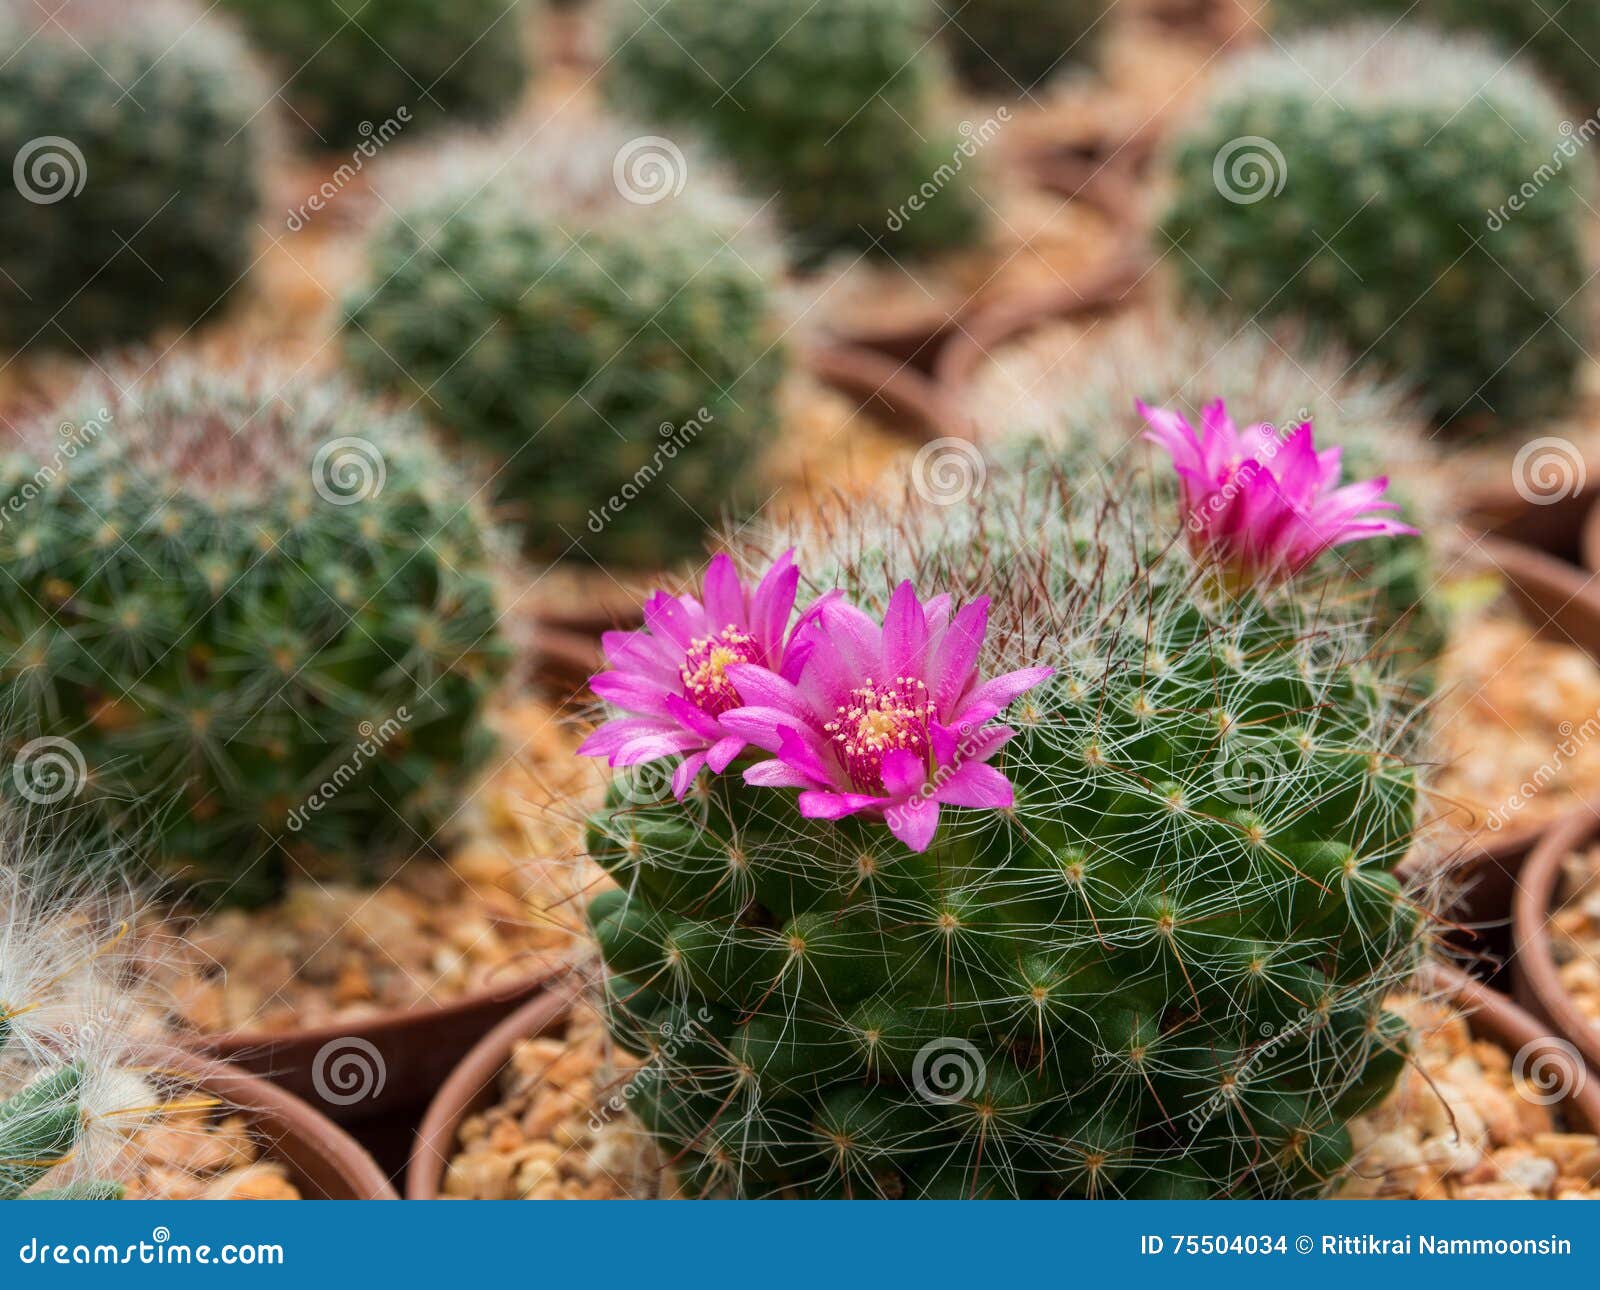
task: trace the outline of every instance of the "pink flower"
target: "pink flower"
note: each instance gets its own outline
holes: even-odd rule
[[[1149,427],[1144,437],[1166,449],[1181,480],[1191,547],[1196,555],[1220,561],[1240,582],[1285,577],[1298,572],[1330,548],[1376,536],[1416,534],[1416,529],[1373,512],[1398,509],[1394,503],[1381,501],[1389,480],[1384,477],[1339,486],[1342,452],[1337,446],[1319,453],[1314,446],[1311,422],[1301,423],[1282,439],[1270,425],[1258,424],[1238,432],[1221,399],[1205,407],[1202,432],[1197,433],[1180,413],[1137,404]]]
[[[596,694],[627,714],[604,722],[580,747],[580,755],[606,757],[611,767],[626,767],[675,756],[682,757],[671,786],[680,800],[705,764],[720,774],[746,747],[745,739],[724,726],[724,715],[744,702],[729,673],[738,666],[795,676],[809,648],[794,645],[794,636],[819,606],[813,606],[785,639],[801,576],[790,551],[779,558],[752,593],[742,584],[727,554],[712,559],[703,582],[703,600],[656,591],[644,607],[644,629],[604,634],[603,647],[611,669],[592,677],[590,684]]]
[[[1003,810],[1013,803],[1012,785],[988,763],[1015,732],[1007,726],[989,724],[1008,704],[1053,674],[1048,667],[1026,668],[983,681],[976,664],[988,627],[988,599],[979,599],[953,615],[948,595],[921,602],[908,581],[895,589],[882,627],[858,609],[840,601],[827,601],[801,633],[812,648],[797,676],[780,676],[756,666],[731,666],[729,672],[747,704],[722,714],[723,725],[774,755],[745,771],[748,784],[800,788],[799,808],[806,818],[836,819],[861,812],[884,817],[894,835],[915,851],[927,850],[938,825],[941,805]]]

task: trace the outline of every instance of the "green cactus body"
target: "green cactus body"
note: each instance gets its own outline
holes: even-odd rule
[[[841,248],[865,248],[899,256],[937,253],[970,243],[979,226],[967,149],[954,131],[939,128],[935,116],[943,72],[923,0],[828,0],[797,7],[788,0],[645,0],[616,5],[607,91],[630,114],[703,133],[736,165],[746,185],[761,197],[774,196],[799,254],[807,260]]]
[[[224,8],[235,14],[284,81],[282,92],[308,131],[307,146],[352,147],[403,108],[407,109],[408,130],[490,120],[513,108],[528,78],[523,0],[251,0],[224,0]]]
[[[5,497],[0,552],[14,584],[0,611],[0,672],[9,711],[6,790],[34,801],[95,808],[97,817],[157,807],[160,851],[175,873],[217,898],[254,904],[279,892],[290,857],[363,873],[426,844],[457,809],[459,793],[488,750],[482,708],[504,665],[483,519],[414,420],[377,411],[340,384],[212,377],[184,364],[132,383],[126,394],[92,390],[0,461]]]
[[[421,186],[426,195],[375,236],[366,281],[346,300],[345,352],[368,385],[401,391],[489,461],[497,500],[522,529],[530,556],[649,568],[701,552],[707,528],[760,503],[759,457],[775,431],[777,386],[787,363],[774,312],[778,255],[752,207],[735,196],[699,157],[658,155],[669,189],[675,165],[684,190],[651,193],[627,187],[637,139],[621,128],[591,123],[580,139],[537,146],[480,174],[468,163],[459,179]]]
[[[1304,37],[1274,51],[1243,55],[1223,76],[1210,102],[1171,145],[1173,196],[1161,222],[1161,243],[1189,301],[1244,317],[1298,316],[1338,337],[1358,356],[1407,379],[1445,423],[1487,415],[1507,421],[1556,414],[1570,401],[1585,348],[1583,231],[1591,185],[1555,104],[1534,80],[1486,50],[1411,29],[1359,28]]]
[[[1600,10],[1575,4],[1553,6],[1522,0],[1275,0],[1273,11],[1275,26],[1285,31],[1331,25],[1368,15],[1387,24],[1402,20],[1491,39],[1503,52],[1529,58],[1576,102],[1592,113],[1600,72],[1591,53],[1600,48]]]
[[[154,0],[134,8],[104,0],[69,0],[63,5],[7,0],[0,4],[0,43],[9,53],[0,69],[0,153],[14,159],[15,181],[0,189],[0,347],[84,350],[145,336],[160,326],[195,324],[223,302],[250,268],[265,142],[259,112],[269,95],[230,30],[179,0]]]
[[[1028,92],[1065,69],[1094,62],[1106,22],[1107,0],[938,0],[943,41],[963,82],[974,89],[1002,93]]]
[[[1363,663],[1363,635],[1316,608],[1313,588],[1209,601],[1195,590],[1194,568],[1111,502],[1074,501],[1080,477],[1041,466],[1024,491],[995,483],[967,516],[902,514],[881,528],[854,515],[831,536],[798,541],[800,565],[876,612],[899,577],[964,601],[991,594],[990,666],[1052,663],[1057,674],[1005,712],[1017,734],[1003,755],[1016,800],[1007,811],[950,811],[926,853],[910,852],[871,818],[801,819],[791,792],[746,786],[735,771],[700,781],[680,805],[622,778],[590,827],[589,850],[619,884],[588,911],[610,974],[607,997],[618,1042],[651,1058],[630,1102],[699,1194],[809,1196],[1252,1196],[1314,1193],[1339,1172],[1352,1150],[1343,1122],[1383,1097],[1404,1063],[1404,1029],[1381,1001],[1415,966],[1422,921],[1390,873],[1412,838],[1415,775],[1395,753],[1405,713]]]

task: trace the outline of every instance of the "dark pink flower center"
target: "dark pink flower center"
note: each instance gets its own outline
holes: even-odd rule
[[[732,624],[715,634],[693,640],[679,672],[688,700],[710,716],[718,716],[743,702],[726,674],[726,668],[731,664],[763,663],[755,638]]]
[[[837,706],[835,719],[824,724],[855,787],[864,792],[882,792],[882,764],[884,756],[893,749],[907,749],[925,763],[931,753],[930,725],[934,712],[925,684],[917,678],[901,677],[888,685],[868,684],[851,691],[850,702]]]

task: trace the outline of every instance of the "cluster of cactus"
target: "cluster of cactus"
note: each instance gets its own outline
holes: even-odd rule
[[[1106,0],[938,0],[941,34],[961,81],[978,90],[1008,93],[1027,93],[1066,68],[1092,62],[1097,54],[1108,7]]]
[[[926,851],[910,851],[869,815],[805,819],[791,791],[704,771],[681,802],[625,773],[589,826],[589,850],[617,881],[588,911],[609,973],[605,995],[616,1040],[649,1060],[629,1102],[676,1163],[691,1194],[884,1197],[1269,1196],[1318,1193],[1351,1157],[1345,1122],[1386,1095],[1406,1060],[1406,1026],[1382,1002],[1413,970],[1425,940],[1425,920],[1391,873],[1412,839],[1416,776],[1397,751],[1410,709],[1367,662],[1368,641],[1309,581],[1216,596],[1142,506],[1083,496],[1078,472],[1036,461],[1027,480],[994,477],[973,506],[940,508],[912,498],[883,514],[835,516],[795,541],[800,566],[865,609],[882,613],[900,578],[967,604],[991,596],[986,669],[1051,664],[1056,674],[1005,712],[1016,733],[999,758],[1016,794],[1007,810],[947,810]]]
[[[1160,505],[1169,506],[1175,480],[1149,449],[1137,403],[1181,409],[1198,425],[1206,403],[1220,397],[1241,422],[1266,422],[1285,434],[1302,422],[1312,422],[1319,443],[1340,449],[1347,476],[1387,476],[1403,512],[1424,532],[1345,546],[1333,557],[1345,566],[1351,596],[1370,606],[1375,649],[1387,657],[1396,676],[1425,690],[1447,638],[1447,612],[1440,602],[1435,554],[1427,534],[1445,523],[1443,495],[1433,486],[1440,467],[1420,405],[1402,383],[1375,377],[1352,363],[1347,353],[1291,324],[1237,329],[1159,307],[1132,312],[1099,330],[1093,340],[1063,355],[1056,346],[1019,344],[1001,358],[968,398],[968,409],[987,448],[1003,465],[1048,456],[1091,477],[1100,475],[1126,489],[1148,492],[1152,479],[1166,484]]]
[[[822,0],[796,8],[789,0],[644,0],[617,5],[608,73],[610,95],[635,116],[704,133],[737,167],[747,187],[763,198],[774,198],[802,260],[813,260],[841,248],[862,248],[898,256],[936,253],[968,243],[979,227],[978,207],[970,185],[973,144],[937,123],[938,92],[946,73],[924,0]]]
[[[284,82],[282,92],[310,133],[312,146],[349,147],[406,108],[408,128],[423,129],[451,122],[461,125],[492,119],[512,109],[528,77],[524,0],[235,0],[224,0],[224,7],[236,15]]]
[[[192,325],[220,305],[249,269],[265,143],[260,113],[270,96],[231,30],[183,0],[153,0],[134,9],[118,0],[0,0],[0,46],[9,51],[0,69],[0,154],[13,159],[13,181],[0,190],[0,346],[85,349],[144,336],[162,325]]]
[[[753,476],[775,428],[775,395],[786,364],[774,305],[781,255],[753,206],[737,196],[705,161],[609,123],[591,122],[505,157],[490,143],[480,158],[459,145],[396,181],[396,217],[371,242],[366,280],[346,299],[345,353],[368,386],[400,391],[489,461],[496,499],[520,526],[530,556],[647,568],[702,551],[704,531],[763,499]]]
[[[117,821],[155,806],[158,851],[173,874],[220,900],[256,904],[278,895],[294,865],[363,873],[428,844],[457,808],[464,784],[488,751],[481,710],[503,667],[488,528],[415,418],[381,412],[343,384],[249,372],[223,378],[178,361],[145,376],[89,388],[0,457],[0,553],[13,587],[0,610],[0,676],[7,698],[3,792],[42,804],[70,803],[94,818]]]
[[[1220,78],[1215,94],[1172,147],[1173,200],[1163,216],[1161,242],[1189,300],[1247,317],[1298,315],[1341,339],[1354,353],[1412,381],[1441,423],[1556,415],[1570,399],[1586,350],[1584,233],[1592,187],[1555,103],[1536,81],[1485,48],[1412,29],[1360,26],[1291,40],[1280,49],[1243,55]]]
[[[1522,55],[1534,61],[1543,73],[1588,110],[1594,110],[1594,91],[1600,84],[1600,71],[1592,52],[1600,49],[1600,10],[1579,4],[1549,5],[1520,0],[1275,0],[1273,11],[1274,25],[1285,31],[1335,24],[1366,15],[1389,24],[1403,21],[1428,25],[1438,29],[1480,35],[1493,40],[1505,55]]]

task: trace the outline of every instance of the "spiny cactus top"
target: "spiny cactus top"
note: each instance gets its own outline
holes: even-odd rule
[[[934,253],[962,245],[976,234],[979,209],[971,190],[973,164],[955,131],[937,120],[943,68],[926,0],[813,0],[799,7],[791,0],[629,0],[615,5],[607,84],[611,96],[635,116],[702,133],[736,164],[747,187],[763,198],[775,197],[798,254],[808,261],[844,246],[900,255]]]
[[[612,1025],[622,1044],[651,1055],[654,1078],[631,1089],[631,1106],[672,1149],[693,1190],[751,1195],[980,1196],[1296,1194],[1320,1189],[1350,1156],[1343,1121],[1385,1094],[1403,1062],[1404,1028],[1380,1003],[1416,960],[1422,921],[1389,872],[1411,843],[1415,778],[1398,751],[1411,710],[1366,662],[1367,640],[1305,579],[1221,593],[1171,540],[1180,512],[1152,525],[1148,509],[1081,495],[1078,476],[1041,461],[1028,479],[996,477],[973,504],[945,507],[917,501],[835,516],[794,537],[797,563],[838,592],[804,617],[789,646],[807,651],[789,676],[729,659],[723,675],[741,700],[718,720],[752,744],[719,775],[702,768],[681,800],[629,771],[590,825],[590,851],[619,881],[588,912],[608,967]],[[663,659],[689,647],[659,639]]]
[[[1220,74],[1210,100],[1172,145],[1173,199],[1161,223],[1160,244],[1190,299],[1249,318],[1293,315],[1341,337],[1358,358],[1409,381],[1441,421],[1530,418],[1558,413],[1570,402],[1588,334],[1583,239],[1590,203],[1588,165],[1553,99],[1530,74],[1488,47],[1402,26],[1379,25],[1310,35],[1237,58]]]
[[[1038,89],[1051,76],[1095,60],[1107,21],[1107,0],[938,0],[941,36],[963,81],[975,89],[1018,96]]]
[[[528,76],[525,0],[223,0],[224,8],[236,14],[278,74],[307,147],[350,148],[404,106],[409,129],[421,130],[445,124],[467,125],[510,111]]]
[[[773,296],[782,258],[755,205],[740,197],[703,156],[614,123],[584,119],[530,141],[517,137],[448,145],[439,155],[394,169],[386,196],[400,213],[372,241],[367,278],[346,301],[345,353],[366,382],[414,397],[418,409],[487,457],[495,494],[534,557],[652,568],[703,550],[705,529],[760,503],[759,458],[776,425],[775,393],[786,363]]]
[[[221,378],[185,362],[149,374],[119,373],[120,385],[92,386],[0,460],[0,556],[14,585],[0,610],[0,681],[4,687],[6,769],[0,791],[42,802],[157,813],[161,859],[185,881],[206,883],[206,896],[243,902],[270,899],[297,865],[371,873],[389,859],[421,849],[450,817],[488,742],[482,710],[503,666],[487,532],[480,511],[414,419],[382,412],[343,385],[261,371]]]
[[[110,342],[138,338],[163,325],[188,325],[204,317],[236,287],[249,269],[266,141],[264,108],[272,94],[228,25],[182,0],[0,0],[0,154],[13,160],[12,181],[0,189],[0,348],[51,347],[85,352]]]

